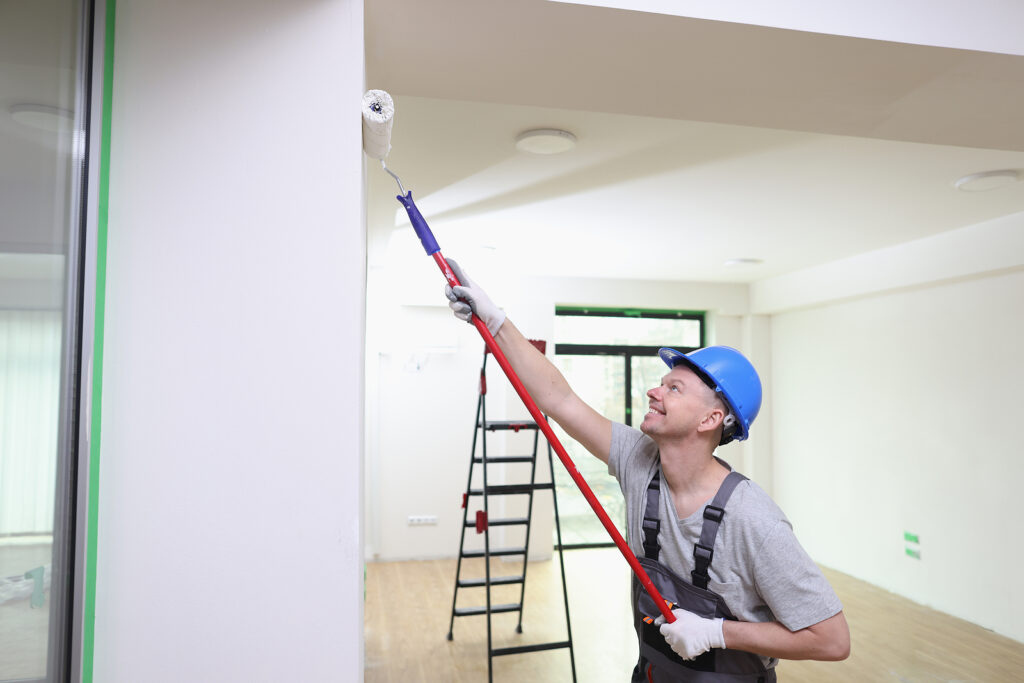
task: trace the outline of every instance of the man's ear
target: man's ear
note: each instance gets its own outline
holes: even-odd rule
[[[725,415],[725,411],[719,406],[711,407],[698,425],[698,431],[712,431],[723,426]]]

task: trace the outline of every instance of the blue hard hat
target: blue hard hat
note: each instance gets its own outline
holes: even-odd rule
[[[735,349],[725,346],[711,346],[685,354],[671,348],[660,348],[659,355],[670,368],[683,364],[690,368],[723,397],[737,421],[735,433],[730,434],[724,429],[721,445],[734,440],[745,440],[749,434],[749,428],[759,412],[762,400],[762,386],[756,370],[746,357]]]

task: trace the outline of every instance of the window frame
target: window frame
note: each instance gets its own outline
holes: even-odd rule
[[[688,353],[706,345],[707,324],[706,313],[701,311],[681,310],[562,306],[555,306],[555,316],[567,316],[693,320],[699,322],[699,344],[695,347],[680,345],[671,347],[684,353]],[[637,357],[648,357],[657,355],[658,350],[670,344],[654,345],[588,344],[574,343],[557,343],[553,346],[555,355],[588,355],[619,356],[624,359],[625,397],[625,424],[632,427],[632,358]]]
[[[81,234],[81,282],[80,293],[81,319],[77,403],[78,419],[74,439],[74,479],[72,487],[75,522],[72,551],[75,559],[68,613],[69,645],[65,654],[65,680],[92,683],[94,639],[100,438],[105,300],[108,191],[116,0],[82,0],[82,67],[79,71],[83,145],[82,173],[78,180],[81,192],[79,223]]]
[[[624,364],[624,380],[625,424],[632,427],[632,359],[638,357],[648,357],[657,355],[659,349],[671,344],[655,345],[592,344],[580,343],[561,343],[555,342],[554,347],[554,355],[611,356],[622,357]],[[707,316],[705,311],[625,308],[568,306],[555,305],[555,316],[579,316],[617,318],[644,318],[694,320],[699,323],[699,343],[696,347],[677,345],[671,347],[684,353],[688,353],[706,345],[707,331]],[[576,543],[556,545],[556,550],[572,550],[615,547],[615,542]]]

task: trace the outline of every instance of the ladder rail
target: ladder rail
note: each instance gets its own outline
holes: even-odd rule
[[[571,630],[571,625],[563,547],[557,499],[557,493],[554,483],[555,469],[553,463],[551,443],[547,443],[547,451],[550,474],[552,482],[552,501],[558,553],[560,574],[562,585],[563,601],[566,621],[567,637],[573,683],[576,683],[576,676],[573,641]]]
[[[480,374],[480,389],[475,420],[469,471],[463,501],[463,519],[447,640],[453,640],[454,619],[463,616],[485,615],[487,620],[488,681],[493,681],[493,657],[558,649],[568,649],[573,683],[576,679],[575,664],[561,536],[554,479],[554,469],[551,443],[546,443],[551,483],[537,483],[537,460],[542,426],[535,421],[513,420],[487,421],[486,403],[486,371],[489,349],[485,348]],[[518,612],[517,634],[522,632],[529,544],[531,538],[534,491],[551,489],[559,554],[560,576],[565,612],[567,640],[498,648],[494,647],[492,614]],[[490,496],[527,495],[526,517],[510,517],[494,520],[493,526],[525,526],[523,548],[514,547],[492,548],[490,541],[490,498]],[[533,431],[532,452],[530,456],[489,456],[487,432],[510,431],[517,433],[522,430]],[[528,463],[530,467],[529,484],[490,484],[488,480],[488,464]],[[491,558],[522,554],[521,573],[516,576],[492,576]],[[457,607],[459,588],[485,588],[486,604],[480,607]],[[497,585],[512,585],[520,583],[519,603],[494,604],[491,588]],[[485,575],[481,578],[463,579],[463,558],[483,558]],[[470,527],[483,534],[483,550],[466,550],[466,534]],[[476,523],[470,522],[470,502],[478,496],[483,510],[478,509]],[[481,488],[473,489],[475,464],[481,464]]]
[[[461,575],[462,563],[465,540],[465,528],[468,520],[469,504],[469,497],[467,494],[463,500],[463,532],[460,536],[459,552],[457,556],[456,583],[453,594],[449,628],[446,640],[453,641],[453,632],[459,584],[458,580]],[[480,412],[483,406],[484,394],[480,393],[478,398],[477,411],[474,425],[479,424]],[[475,457],[478,429],[474,426],[471,452]],[[467,480],[466,491],[468,492],[472,486],[473,466],[471,462]]]
[[[520,596],[519,605],[525,605],[525,595],[526,583],[525,579],[527,571],[529,552],[529,545],[532,526],[532,513],[536,480],[536,456],[540,435],[539,431],[535,431],[533,438],[533,448],[534,458],[530,467],[530,490],[528,494],[527,507],[527,517],[528,521],[525,532],[524,548],[525,550],[522,562],[522,574],[524,580],[520,588]],[[522,633],[522,629],[523,609],[519,613],[519,618],[516,629],[516,633]]]
[[[493,650],[492,629],[492,616],[491,583],[489,528],[485,526],[484,533],[484,556],[487,628],[488,674],[489,683],[493,682],[493,660],[490,654]],[[481,440],[481,449],[482,501],[485,520],[489,518],[488,474],[487,447],[486,433]],[[486,403],[483,399],[485,392],[481,392],[481,416],[482,424],[486,426]],[[485,352],[481,375],[481,382],[485,381],[485,372],[487,357]],[[518,607],[521,614],[522,605]],[[466,532],[463,528],[463,537]]]

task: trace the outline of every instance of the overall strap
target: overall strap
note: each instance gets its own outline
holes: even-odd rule
[[[659,561],[660,549],[657,538],[660,528],[660,516],[659,512],[660,500],[660,469],[656,469],[653,478],[647,487],[645,510],[643,520],[643,544],[644,556],[655,561]]]
[[[713,557],[715,540],[719,527],[724,516],[726,504],[738,484],[748,478],[734,471],[730,471],[710,504],[705,507],[703,515],[704,519],[700,538],[694,547],[695,568],[691,573],[692,581],[694,585],[702,589],[707,589],[709,578],[708,571]]]

